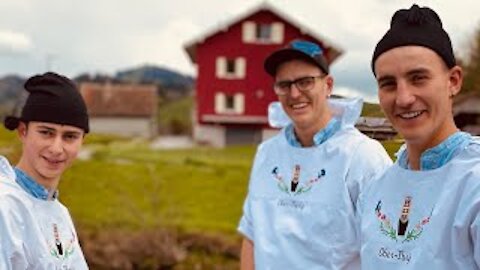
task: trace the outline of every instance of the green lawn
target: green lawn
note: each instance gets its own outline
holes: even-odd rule
[[[365,102],[363,105],[361,115],[365,117],[385,117],[385,116],[381,109],[379,104],[375,103],[371,103]]]
[[[223,232],[235,235],[236,225],[241,214],[241,208],[246,191],[249,173],[255,147],[234,147],[223,149],[199,148],[187,150],[151,151],[146,143],[138,142],[112,142],[105,144],[90,144],[96,151],[92,160],[86,161],[78,161],[65,175],[61,183],[61,199],[70,209],[77,222],[89,228],[114,227],[138,229],[161,226],[171,226],[191,231]]]
[[[71,169],[65,174],[61,183],[61,199],[69,208],[78,223],[89,228],[113,227],[138,229],[162,226],[171,226],[189,231],[197,231],[218,232],[235,235],[236,227],[241,214],[242,206],[246,192],[251,164],[255,150],[255,146],[229,147],[224,149],[202,148],[183,150],[150,150],[146,142],[103,140],[99,137],[89,141],[86,146],[96,150],[92,160],[86,161],[77,161]],[[398,143],[388,141],[385,145],[391,154],[398,149]]]

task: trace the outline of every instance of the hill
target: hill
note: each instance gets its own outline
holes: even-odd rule
[[[19,76],[15,75],[7,75],[7,76],[0,78],[0,116],[11,113],[14,108],[19,96],[22,94],[23,86],[25,79]]]
[[[180,97],[189,94],[193,87],[194,81],[193,77],[181,74],[167,68],[149,65],[145,65],[140,67],[123,70],[116,73],[115,78],[117,80],[138,83],[152,83],[159,86],[160,94],[162,93],[168,97]]]
[[[83,73],[75,77],[74,80],[78,83],[89,81],[92,82],[105,82],[107,81],[115,83],[123,83],[152,84],[157,86],[159,97],[160,95],[162,101],[176,100],[184,97],[190,95],[194,84],[194,78],[180,73],[167,68],[150,65],[144,65],[142,66],[133,68],[129,68],[117,72],[113,76],[105,74],[96,73],[96,74]]]

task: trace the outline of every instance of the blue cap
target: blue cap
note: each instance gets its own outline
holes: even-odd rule
[[[275,76],[278,66],[288,61],[297,59],[306,61],[315,65],[319,67],[325,74],[329,74],[329,67],[323,51],[320,46],[314,43],[307,41],[299,40],[295,40],[291,42],[285,47],[281,49],[274,52],[265,59],[264,64],[264,68],[266,72],[272,76]]]

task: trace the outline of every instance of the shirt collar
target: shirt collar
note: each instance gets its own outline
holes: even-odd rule
[[[16,176],[16,181],[22,188],[25,191],[34,197],[38,199],[45,200],[54,200],[58,198],[58,194],[59,194],[58,190],[52,191],[49,190],[36,182],[29,176],[24,172],[18,168],[16,166],[14,169]]]
[[[471,139],[471,135],[467,133],[458,131],[451,135],[440,144],[423,152],[420,158],[420,170],[431,170],[439,168],[444,165],[452,159],[466,146],[467,146]],[[398,157],[398,162],[399,166],[405,169],[410,169],[408,162],[408,149],[405,148],[399,152]]]
[[[323,143],[329,139],[331,137],[340,129],[341,125],[340,121],[335,118],[332,118],[324,128],[316,133],[313,138],[313,142],[315,146],[317,146]],[[298,147],[302,147],[301,143],[300,143],[295,134],[293,124],[290,124],[286,127],[285,132],[286,138],[288,142],[291,146]]]

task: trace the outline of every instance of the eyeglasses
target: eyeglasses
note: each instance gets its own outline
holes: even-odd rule
[[[315,79],[320,79],[325,77],[325,75],[320,75],[318,76],[307,76],[303,77],[293,80],[287,80],[283,81],[275,82],[273,87],[276,94],[279,96],[287,95],[290,91],[292,85],[295,85],[296,88],[302,92],[309,91],[314,87],[315,83]]]

